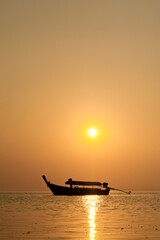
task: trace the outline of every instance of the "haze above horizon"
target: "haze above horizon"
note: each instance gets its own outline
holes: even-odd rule
[[[137,1],[117,0],[58,1],[54,0],[16,1],[5,0],[0,2],[0,62],[0,79],[1,84],[0,91],[1,132],[0,137],[0,190],[47,190],[40,175],[45,174],[49,180],[58,184],[63,184],[70,177],[77,180],[107,181],[111,187],[126,189],[160,190],[159,172],[160,166],[160,70],[159,66],[160,56],[160,1],[142,0]],[[88,130],[92,130],[89,137]]]

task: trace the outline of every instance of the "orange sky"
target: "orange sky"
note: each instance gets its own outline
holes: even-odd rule
[[[47,190],[40,175],[45,174],[53,183],[62,184],[70,177],[76,180],[108,181],[111,187],[129,189],[144,189],[153,190],[160,189],[159,173],[160,165],[160,72],[159,68],[160,56],[160,0],[115,0],[111,1],[107,0],[78,1],[70,0],[52,0],[16,1],[1,0],[0,5],[0,80],[1,84],[0,91],[1,130],[0,139],[0,190]],[[88,128],[94,126],[101,132],[96,139],[89,139],[85,134]]]

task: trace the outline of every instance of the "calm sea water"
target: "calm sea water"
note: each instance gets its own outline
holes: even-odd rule
[[[113,192],[108,196],[54,196],[49,192],[0,192],[0,239],[54,239],[58,240],[62,239],[87,240],[102,240],[129,239],[136,240],[149,239],[160,240],[160,191],[155,192],[134,192],[130,195]]]

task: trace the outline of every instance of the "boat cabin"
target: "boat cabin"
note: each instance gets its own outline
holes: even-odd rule
[[[101,187],[106,188],[108,187],[108,183],[104,182],[104,183],[97,182],[93,182],[89,181],[90,182],[86,181],[73,181],[72,178],[70,178],[64,183],[70,185],[70,189],[71,188],[76,185],[77,186],[93,186],[91,187],[96,186],[97,186]]]

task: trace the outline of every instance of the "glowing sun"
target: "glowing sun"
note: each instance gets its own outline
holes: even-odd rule
[[[97,130],[94,128],[92,128],[88,130],[88,135],[93,138],[94,137],[97,135]]]

